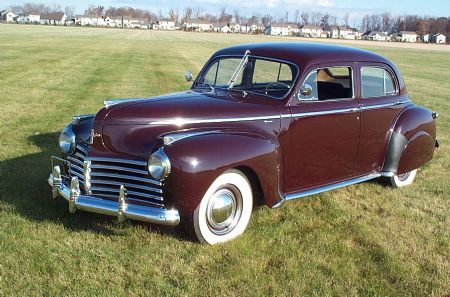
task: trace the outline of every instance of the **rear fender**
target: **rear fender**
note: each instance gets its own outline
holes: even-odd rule
[[[390,175],[401,174],[419,168],[432,159],[434,152],[436,140],[436,125],[431,111],[425,108],[417,106],[412,106],[401,112],[392,130],[393,130],[388,147],[383,168],[383,175]]]

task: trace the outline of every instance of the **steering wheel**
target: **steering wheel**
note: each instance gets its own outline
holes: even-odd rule
[[[268,83],[266,87],[265,86],[265,90],[266,94],[269,90],[271,86],[274,86],[279,85],[287,89],[290,89],[290,85],[287,84],[279,81],[275,82],[272,82]]]

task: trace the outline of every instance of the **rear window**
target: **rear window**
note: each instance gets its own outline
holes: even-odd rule
[[[396,92],[394,80],[390,73],[385,69],[378,67],[361,67],[361,78],[362,94],[363,98],[379,97],[392,95],[396,94]]]

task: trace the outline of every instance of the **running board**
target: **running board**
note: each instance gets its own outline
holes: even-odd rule
[[[352,179],[336,183],[325,186],[312,189],[298,192],[285,195],[283,199],[272,208],[280,207],[284,202],[308,196],[317,194],[335,189],[341,188],[347,186],[363,182],[383,176],[378,173],[373,173],[368,175],[359,177]]]

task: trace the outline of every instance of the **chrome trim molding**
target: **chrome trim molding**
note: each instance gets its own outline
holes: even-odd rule
[[[321,187],[316,188],[298,192],[285,195],[282,200],[272,207],[276,208],[280,206],[285,202],[291,200],[301,198],[308,196],[317,194],[331,190],[340,188],[354,184],[360,183],[366,181],[377,178],[382,175],[378,173],[374,173],[367,175],[348,180]]]
[[[123,103],[127,103],[145,101],[149,99],[150,98],[133,98],[129,99],[119,99],[105,100],[104,103],[104,107],[106,108],[110,108],[108,107],[112,106]]]
[[[149,123],[149,125],[171,125],[182,126],[188,124],[215,123],[236,122],[247,121],[266,120],[270,120],[284,118],[289,118],[317,116],[333,114],[341,113],[354,112],[380,108],[389,107],[411,102],[410,100],[404,100],[391,103],[381,104],[376,105],[341,109],[336,109],[324,111],[309,112],[292,114],[277,115],[263,116],[247,117],[237,118],[224,118],[202,119],[187,119],[179,118],[166,120],[154,121]]]
[[[164,145],[170,145],[180,140],[191,137],[203,135],[212,133],[216,133],[220,132],[217,130],[213,130],[215,131],[191,131],[175,133],[171,133],[164,135],[163,136]]]
[[[72,178],[70,188],[62,183],[58,183],[58,172],[60,172],[59,166],[55,166],[48,180],[49,185],[53,188],[53,193],[56,193],[56,197],[60,196],[69,202],[69,211],[72,213],[78,210],[97,213],[117,217],[120,222],[126,219],[135,220],[158,224],[173,226],[177,225],[180,221],[179,212],[175,209],[165,209],[127,203],[127,192],[124,186],[122,185],[117,196],[117,201],[113,201],[91,196],[80,194],[79,182],[77,177]]]
[[[196,119],[187,119],[179,118],[166,120],[154,121],[149,123],[149,125],[173,125],[182,126],[188,124],[214,123],[234,122],[245,121],[265,120],[274,119],[280,119],[280,115],[272,115],[270,116],[245,117],[239,118],[230,118]]]

